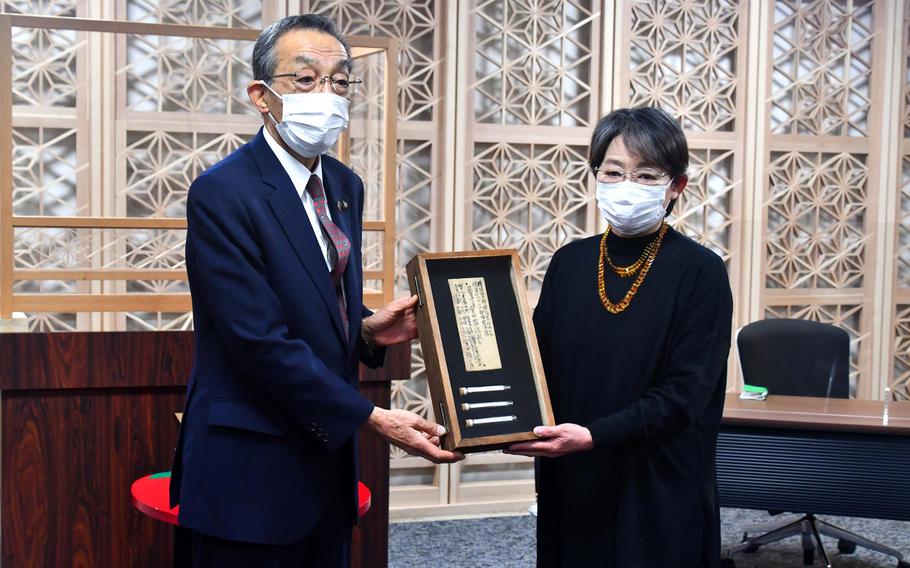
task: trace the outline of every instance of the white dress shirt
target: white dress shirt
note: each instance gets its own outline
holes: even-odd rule
[[[329,244],[328,238],[323,229],[315,208],[314,200],[306,189],[307,184],[311,175],[315,175],[322,182],[322,174],[321,159],[317,159],[315,171],[311,171],[283,148],[274,139],[267,128],[262,128],[265,139],[290,178],[302,202],[306,212],[329,271],[332,269],[328,250]],[[331,220],[330,208],[327,200],[326,205],[326,213]]]

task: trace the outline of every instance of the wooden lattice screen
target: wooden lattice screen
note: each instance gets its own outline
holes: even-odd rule
[[[286,14],[314,11],[334,17],[348,34],[394,39],[398,47],[396,91],[385,96],[397,102],[397,135],[357,140],[357,128],[369,128],[370,119],[352,127],[352,162],[369,181],[381,148],[397,149],[397,194],[381,208],[386,222],[394,217],[396,243],[369,257],[394,273],[395,291],[406,294],[402,268],[415,252],[508,246],[519,249],[533,299],[552,252],[567,241],[602,230],[584,160],[593,122],[614,107],[645,104],[663,106],[681,121],[690,142],[692,181],[676,212],[675,225],[725,258],[736,300],[736,326],[765,317],[804,317],[843,326],[852,336],[852,393],[876,399],[888,385],[897,399],[910,396],[910,0],[715,0],[668,2],[661,0],[431,0],[392,2],[365,0],[195,0],[176,4],[143,0],[62,0],[35,2],[0,0],[6,12],[37,10],[52,15],[253,29]],[[199,170],[236,146],[245,106],[209,74],[186,91],[178,80],[159,92],[154,72],[140,61],[172,61],[180,47],[133,37],[93,57],[100,40],[53,30],[13,34],[13,91],[0,90],[0,109],[15,105],[13,138],[0,140],[0,151],[14,158],[0,206],[50,225],[16,227],[16,251],[0,245],[0,308],[9,311],[10,267],[16,265],[15,292],[34,296],[73,291],[123,295],[182,293],[186,283],[172,277],[179,268],[180,226],[60,227],[48,216],[180,217],[180,193]],[[515,510],[533,499],[530,462],[497,454],[481,454],[455,466],[437,466],[392,450],[393,516]],[[89,283],[77,278],[35,281],[33,271],[71,255],[98,255],[111,259],[109,279]],[[414,347],[411,378],[393,383],[393,405],[431,415],[421,353]],[[128,327],[187,326],[183,305],[150,307],[139,302],[122,313]],[[226,60],[240,81],[246,57],[237,40],[203,41],[195,61],[202,67]],[[122,125],[110,139],[91,125],[98,144],[80,145],[75,125],[98,112]],[[58,313],[31,314],[32,327],[67,329],[79,325],[73,304],[60,301]],[[151,271],[125,289],[117,271],[135,268]],[[84,80],[76,69],[117,77],[117,86]],[[195,117],[168,131],[157,122],[188,115]],[[105,188],[119,188],[110,205],[99,206]],[[121,176],[98,186],[98,176],[110,170]],[[160,70],[178,78],[188,74],[177,65]],[[91,109],[79,97],[94,84]],[[733,354],[730,388],[739,381]],[[122,100],[106,89],[130,95]]]
[[[11,87],[3,90],[2,112],[4,165],[2,175],[0,270],[0,318],[10,318],[16,311],[26,314],[29,329],[37,331],[163,329],[185,329],[193,324],[183,256],[187,187],[200,172],[245,142],[260,126],[244,92],[250,77],[249,55],[259,31],[240,19],[237,27],[114,21],[65,17],[0,15],[0,56],[4,56],[0,82]],[[387,108],[396,80],[394,39],[351,37],[356,72],[364,77],[364,87],[352,100],[351,120],[353,136],[343,138],[336,152],[362,174],[366,189],[364,235],[365,302],[376,307],[393,296],[395,148],[384,141],[395,138],[394,106]]]

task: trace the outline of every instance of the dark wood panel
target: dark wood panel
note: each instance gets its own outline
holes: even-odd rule
[[[362,432],[360,439],[360,480],[371,489],[372,495],[371,509],[360,521],[353,547],[353,567],[358,568],[385,568],[388,564],[389,495],[389,443],[371,432]],[[390,407],[390,381],[410,378],[411,352],[411,345],[401,345],[388,348],[382,369],[370,369],[361,365],[361,392],[376,405],[385,408]]]
[[[2,559],[5,566],[92,566],[171,567],[174,533],[172,527],[146,517],[132,507],[128,490],[133,480],[147,474],[170,469],[178,425],[173,413],[183,407],[185,383],[192,365],[193,341],[192,332],[112,333],[0,334],[0,425],[2,436],[0,455],[2,522]],[[370,434],[363,434],[361,449],[362,478],[372,491],[372,507],[360,526],[355,566],[383,568],[387,565],[388,531],[388,443]],[[389,378],[408,378],[410,367],[410,346],[389,349],[384,369],[363,371],[363,393],[377,404],[389,407]]]
[[[0,334],[0,389],[5,391],[21,389],[47,389],[174,386],[185,385],[192,365],[193,349],[193,332],[119,332],[101,333],[81,332],[42,334],[28,333]]]
[[[361,568],[386,568],[388,561],[389,485],[389,443],[371,432],[362,432],[360,438],[360,480],[370,488],[372,495],[371,509],[359,522],[359,538],[355,539],[353,566]],[[388,383],[368,382],[361,385],[361,392],[375,404],[388,409],[390,402],[390,391]]]
[[[172,412],[183,404],[183,387],[163,389],[28,391],[4,393],[2,404],[2,508],[3,561],[6,566],[169,566],[171,558],[173,530],[142,515],[131,506],[129,489],[133,480],[147,474],[169,469],[178,426]]]

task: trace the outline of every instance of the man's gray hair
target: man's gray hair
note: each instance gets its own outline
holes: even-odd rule
[[[295,29],[314,30],[331,35],[341,43],[346,53],[346,63],[349,73],[352,68],[352,60],[350,47],[345,38],[339,31],[333,20],[327,17],[315,14],[306,14],[286,17],[267,26],[260,34],[254,46],[251,62],[254,80],[260,80],[270,83],[277,64],[277,56],[276,49],[279,39],[287,32]]]

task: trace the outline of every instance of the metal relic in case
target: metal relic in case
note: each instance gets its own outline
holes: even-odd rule
[[[498,449],[516,442],[534,439],[533,428],[540,425],[554,425],[554,420],[517,253],[513,250],[418,254],[407,264],[407,273],[412,293],[418,295],[417,322],[436,420],[447,428],[447,434],[440,440],[443,449],[470,452]]]

